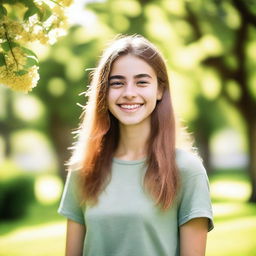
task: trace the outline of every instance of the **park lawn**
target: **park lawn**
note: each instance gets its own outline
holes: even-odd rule
[[[247,176],[242,172],[233,172],[216,172],[214,175],[210,176],[215,228],[208,234],[207,251],[206,256],[256,256],[256,204],[251,204],[245,203],[250,191]],[[31,207],[27,216],[20,220],[10,222],[0,223],[0,256],[33,256],[52,256],[50,255],[60,256],[64,255],[65,229],[65,219],[57,214],[57,205],[45,206],[35,203]]]
[[[214,218],[215,228],[208,234],[207,251],[206,256],[256,256],[256,204],[247,203],[250,193],[250,189],[248,177],[243,171],[219,171],[210,176],[210,180],[211,186],[210,186],[213,205]]]
[[[57,214],[57,205],[46,206],[35,202],[30,208],[27,216],[19,220],[10,222],[0,223],[0,256],[26,256],[31,256],[64,255],[65,229],[65,219]]]
[[[249,205],[245,203],[216,203],[218,204],[213,203],[213,209],[220,207],[229,208],[237,212],[231,211],[221,216],[216,217],[215,224],[215,229],[210,232],[208,236],[207,249],[206,256],[256,256],[256,205]]]

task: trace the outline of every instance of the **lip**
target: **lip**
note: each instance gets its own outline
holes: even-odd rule
[[[145,103],[139,102],[120,102],[122,103],[117,103],[117,105],[133,105],[137,104],[141,105]]]

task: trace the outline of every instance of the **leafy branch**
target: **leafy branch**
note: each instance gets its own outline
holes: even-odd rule
[[[58,1],[54,0],[48,0],[55,4],[50,7],[45,1],[27,0],[1,0],[0,11],[0,45],[2,49],[0,52],[0,84],[4,84],[14,90],[26,92],[31,91],[32,88],[35,87],[39,78],[38,69],[38,60],[36,55],[31,49],[26,48],[26,44],[36,41],[44,45],[53,44],[57,39],[67,28],[66,15],[65,17],[64,9],[71,4],[72,0],[62,0]],[[54,30],[54,34],[50,32]]]
[[[3,24],[3,25],[5,32],[5,37],[8,44],[8,48],[10,49],[6,49],[11,51],[11,54],[13,58],[17,68],[17,72],[19,68],[17,59],[16,58],[12,48],[10,38],[9,40],[7,29],[5,24]],[[3,48],[3,43],[2,46]]]

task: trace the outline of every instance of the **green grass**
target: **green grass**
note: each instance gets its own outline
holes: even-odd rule
[[[206,256],[256,256],[256,204],[250,204],[246,202],[249,196],[250,190],[248,179],[245,173],[237,171],[222,171],[210,176],[211,190],[213,205],[215,229],[208,234],[207,251]],[[15,221],[0,223],[0,256],[28,256],[32,255],[43,256],[59,256],[64,255],[65,231],[65,219],[57,214],[57,205],[44,206],[37,203],[32,205],[26,217],[22,219]]]
[[[65,219],[57,214],[57,205],[46,206],[35,203],[30,208],[28,214],[25,218],[15,221],[9,221],[4,223],[0,223],[0,256],[21,256],[23,255],[30,256],[38,255],[36,256],[64,255],[65,229]]]
[[[213,206],[215,229],[209,233],[207,245],[207,256],[256,256],[256,204],[251,204],[247,202],[250,194],[250,189],[248,177],[243,171],[220,171],[211,176],[210,177],[212,202],[213,202]]]

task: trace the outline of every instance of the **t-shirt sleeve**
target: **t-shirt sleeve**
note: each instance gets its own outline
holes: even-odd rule
[[[84,212],[85,206],[81,205],[81,200],[79,200],[78,185],[77,178],[78,180],[78,171],[69,171],[66,180],[62,196],[58,210],[58,213],[63,216],[74,221],[84,225],[85,224],[84,217]]]
[[[213,223],[213,217],[209,186],[208,178],[205,170],[201,162],[198,158],[194,157],[187,161],[187,164],[183,165],[182,176],[181,195],[178,216],[178,220],[179,226],[184,224],[192,219],[201,217],[208,218],[208,231],[212,230],[214,226]]]

